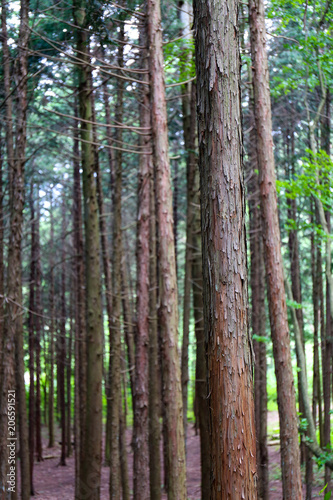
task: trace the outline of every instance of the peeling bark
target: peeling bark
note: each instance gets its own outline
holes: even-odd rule
[[[231,0],[217,2],[198,0],[194,2],[197,70],[199,161],[201,184],[201,199],[204,313],[205,333],[208,350],[208,372],[210,419],[211,471],[211,499],[256,498],[256,452],[254,410],[252,387],[252,352],[247,323],[247,279],[245,237],[245,216],[242,162],[242,142],[240,104],[240,62],[238,42],[238,3]]]

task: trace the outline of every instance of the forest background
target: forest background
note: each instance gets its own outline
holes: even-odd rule
[[[160,240],[149,226],[140,234],[142,220],[156,223],[154,195],[142,202],[145,181],[155,189],[150,159],[144,168],[142,158],[152,157],[149,119],[146,123],[141,109],[150,107],[146,80],[149,72],[144,29],[145,8],[137,3],[90,2],[2,1],[0,108],[1,117],[0,134],[0,297],[2,368],[5,372],[14,349],[5,345],[8,298],[22,268],[22,298],[19,302],[22,335],[21,362],[16,360],[15,371],[20,371],[28,410],[25,414],[30,457],[29,475],[33,492],[33,460],[42,461],[46,445],[52,448],[61,429],[61,464],[77,449],[87,408],[94,405],[94,389],[85,390],[81,331],[93,336],[98,324],[104,360],[99,363],[100,352],[92,352],[87,363],[88,373],[101,371],[102,386],[96,391],[100,396],[103,425],[103,458],[108,464],[113,453],[124,453],[113,449],[112,433],[121,436],[125,429],[135,427],[133,397],[136,385],[136,361],[140,324],[140,287],[146,278],[140,274],[140,250],[149,240],[150,261],[156,269]],[[326,468],[321,486],[330,492],[332,360],[331,259],[332,164],[331,157],[331,85],[333,77],[332,8],[330,1],[270,0],[266,6],[267,44],[279,218],[285,273],[293,371],[299,412],[299,433],[303,440],[312,439],[301,396],[302,368],[294,337],[299,334],[305,350],[308,391],[320,452],[315,459],[301,443],[301,460],[304,465],[307,491],[311,492],[314,467]],[[164,69],[172,195],[172,206],[178,300],[179,359],[185,432],[192,423],[199,429],[199,404],[203,365],[196,352],[203,341],[202,294],[199,195],[199,173],[196,166],[198,153],[195,125],[195,48],[192,5],[183,1],[161,2]],[[267,436],[279,439],[279,427],[267,425],[267,412],[278,411],[278,399],[263,267],[253,95],[253,80],[248,6],[242,1],[239,6],[244,182],[246,189],[247,258],[249,270],[249,323],[256,360],[255,379],[256,423],[262,469],[267,470]],[[158,315],[154,313],[157,343],[150,343],[156,371],[149,371],[156,412],[162,423],[160,441],[164,443],[164,484],[168,486],[168,454],[165,380],[160,383],[163,352]],[[144,270],[150,281],[147,307],[158,310],[160,271]],[[21,255],[14,250],[15,211],[21,212]],[[84,474],[85,463],[77,450],[76,467]],[[132,489],[122,472],[122,491]],[[263,492],[268,489],[268,479],[262,471]],[[96,204],[82,216],[89,199]],[[81,387],[89,400],[80,403]],[[122,399],[115,405],[117,389]],[[90,264],[84,263],[84,248]],[[10,365],[7,376],[13,381]]]

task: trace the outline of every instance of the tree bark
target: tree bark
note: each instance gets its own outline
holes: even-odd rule
[[[182,407],[181,379],[178,350],[178,304],[176,266],[172,214],[172,197],[168,151],[167,119],[163,64],[162,40],[160,2],[148,0],[148,38],[150,50],[149,65],[151,88],[151,117],[153,140],[154,157],[156,172],[157,212],[159,232],[159,250],[161,286],[160,290],[161,304],[160,310],[163,345],[163,367],[164,399],[168,440],[167,453],[168,483],[167,487],[168,499],[182,500],[187,498],[186,485],[186,472],[185,449]]]
[[[61,446],[60,466],[66,466],[66,417],[65,394],[65,374],[66,352],[66,302],[65,298],[66,288],[66,277],[65,279],[66,271],[65,261],[66,255],[65,251],[66,239],[66,228],[65,195],[63,190],[62,209],[62,245],[61,258],[62,264],[61,264],[60,303],[60,323],[58,345],[58,378],[59,386],[58,391],[60,407]]]
[[[194,5],[195,18],[198,108],[199,161],[201,184],[201,199],[203,271],[203,286],[205,333],[208,350],[208,382],[210,414],[211,488],[210,494],[212,499],[242,498],[256,498],[256,451],[252,386],[252,352],[247,323],[247,275],[246,266],[244,193],[241,150],[242,144],[240,105],[240,64],[238,42],[237,2],[232,1],[208,2],[197,0]]]
[[[49,266],[50,264],[49,281],[49,314],[50,318],[49,331],[49,346],[50,378],[48,406],[49,409],[48,414],[48,418],[49,440],[48,447],[51,448],[55,445],[54,438],[54,317],[55,313],[54,306],[54,229],[53,206],[53,198],[52,191],[51,189],[50,208],[50,240],[49,251],[50,259]]]
[[[193,303],[196,343],[196,372],[195,395],[198,412],[198,423],[200,435],[201,475],[201,499],[210,498],[210,450],[209,427],[209,412],[207,384],[207,355],[205,339],[205,335],[203,311],[203,291],[201,225],[200,208],[199,171],[196,153],[197,147],[197,142],[196,129],[197,125],[196,114],[196,84],[192,82],[191,96],[190,135],[191,139],[189,155],[189,170],[190,198],[193,212],[192,221],[192,267],[191,271],[193,298]]]
[[[33,476],[33,472],[35,449],[35,366],[35,296],[36,259],[36,223],[33,196],[33,182],[31,181],[29,202],[31,215],[30,221],[31,227],[31,259],[30,268],[29,315],[28,319],[29,339],[29,420],[29,450],[30,472],[30,479],[31,495],[34,495]]]
[[[74,4],[76,24],[81,28],[77,30],[77,48],[78,56],[86,65],[78,65],[79,83],[79,116],[83,120],[80,124],[83,190],[84,204],[85,249],[86,301],[87,376],[86,419],[84,430],[84,439],[82,451],[82,462],[80,466],[80,496],[92,500],[98,500],[100,496],[102,422],[102,373],[103,359],[102,336],[103,328],[100,273],[100,256],[98,212],[92,143],[92,119],[91,90],[89,73],[90,69],[89,38],[87,31],[88,22],[85,4],[82,0],[76,0]]]
[[[35,327],[36,335],[35,340],[36,362],[36,457],[38,462],[43,461],[42,446],[41,423],[41,383],[40,379],[41,373],[41,345],[42,323],[41,319],[43,311],[42,306],[41,283],[41,265],[40,242],[40,219],[39,196],[39,188],[37,183],[37,194],[36,227],[36,246],[35,291],[36,302],[35,307],[36,312],[35,323]]]
[[[75,323],[75,348],[76,356],[75,371],[76,375],[75,386],[76,401],[75,406],[75,420],[78,425],[75,429],[76,436],[75,443],[75,457],[76,469],[75,496],[76,500],[80,500],[80,467],[84,459],[84,440],[86,420],[86,381],[86,318],[85,286],[84,275],[85,277],[84,263],[84,249],[82,223],[82,202],[80,172],[79,149],[79,142],[77,138],[79,134],[77,123],[75,119],[74,127],[73,158],[73,206],[74,228],[74,244],[76,256],[75,262],[76,278],[76,300]],[[77,104],[75,101],[75,116],[78,116]]]
[[[287,312],[283,276],[283,268],[277,206],[271,118],[271,109],[269,89],[269,77],[265,42],[266,32],[265,27],[264,6],[262,0],[250,0],[250,23],[255,111],[255,117],[257,133],[257,148],[264,245],[266,273],[268,280],[268,292],[271,328],[277,385],[280,425],[281,460],[283,491],[284,500],[302,498],[296,408],[294,383],[292,370]]]
[[[150,250],[149,246],[150,216],[150,175],[152,168],[152,155],[140,155],[140,162],[139,180],[138,189],[137,261],[137,266],[136,345],[135,356],[134,427],[133,432],[134,464],[133,468],[134,482],[134,498],[145,498],[149,489],[149,459],[148,436],[148,376],[149,332],[149,268]],[[147,85],[142,85],[142,99],[140,103],[140,127],[150,127],[149,92]],[[151,139],[149,135],[143,135],[140,144],[143,151],[149,151],[151,143]],[[147,33],[145,24],[140,37],[140,45],[147,46]],[[148,52],[146,48],[142,54],[142,68],[148,69]],[[148,81],[148,77],[144,75],[144,81]]]
[[[110,499],[115,500],[119,500],[121,496],[121,468],[119,447],[120,433],[120,425],[119,418],[121,409],[120,405],[121,401],[121,377],[120,373],[121,343],[121,269],[122,247],[122,235],[121,230],[122,220],[121,207],[122,187],[122,152],[116,149],[115,160],[115,184],[113,204],[114,211],[113,228],[113,299],[112,309],[113,311],[112,326],[112,340],[110,348],[110,361],[111,365],[110,370],[110,403],[111,407],[110,418]],[[123,80],[119,79],[117,90],[117,101],[115,119],[118,123],[122,123],[123,111],[123,99],[124,85]],[[122,68],[123,64],[124,47],[123,43],[125,34],[123,24],[121,24],[118,38],[119,42],[118,51],[118,66]],[[117,129],[116,140],[122,141],[122,133],[121,129]]]
[[[150,499],[161,500],[161,468],[160,451],[161,429],[159,418],[161,411],[160,372],[159,367],[158,334],[157,299],[157,263],[156,240],[156,225],[154,165],[151,165],[150,176],[150,217],[149,222],[150,226],[149,235],[149,249],[150,253],[149,274],[149,282],[150,286],[149,295],[149,402],[148,406],[149,412],[149,458],[150,480]]]

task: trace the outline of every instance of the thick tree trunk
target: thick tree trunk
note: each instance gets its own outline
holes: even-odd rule
[[[274,163],[271,118],[271,110],[269,88],[269,79],[265,41],[266,34],[265,27],[264,6],[262,0],[250,0],[250,26],[256,127],[257,131],[257,147],[259,174],[259,179],[263,225],[264,249],[269,301],[270,318],[277,385],[280,426],[281,458],[283,494],[285,500],[302,498],[295,393],[291,360],[290,343],[286,303],[283,276],[283,268],[277,206]]]
[[[82,121],[80,125],[82,164],[83,194],[84,200],[85,254],[86,292],[86,300],[87,372],[86,420],[84,430],[84,442],[81,442],[82,450],[82,462],[80,466],[80,495],[91,500],[98,500],[100,496],[102,422],[102,377],[103,355],[102,338],[103,328],[100,273],[100,254],[98,212],[92,143],[92,116],[91,93],[89,71],[89,38],[87,32],[88,20],[84,2],[77,0],[75,4],[75,16],[76,24],[82,28],[77,31],[77,49],[80,59],[86,62],[85,66],[78,65],[79,81],[79,114]]]
[[[256,498],[256,451],[254,417],[254,406],[252,390],[252,352],[247,323],[247,272],[246,267],[244,193],[241,151],[242,145],[240,106],[240,65],[238,41],[237,1],[206,2],[195,0],[195,17],[199,138],[199,161],[201,181],[201,208],[203,249],[204,316],[206,339],[208,346],[208,370],[210,421],[211,467],[211,499],[241,498]]]
[[[134,498],[145,498],[149,489],[149,459],[148,436],[148,376],[149,332],[149,267],[150,251],[149,247],[150,215],[150,175],[152,168],[152,155],[140,155],[140,164],[138,194],[137,261],[137,302],[135,367],[134,418],[133,440],[134,456],[134,465],[133,469],[134,481]],[[142,85],[142,99],[140,103],[140,127],[150,127],[149,93],[147,85]],[[151,139],[149,135],[143,135],[140,142],[143,151],[149,151],[151,144]],[[144,26],[140,38],[140,45],[147,46],[146,26]],[[149,51],[145,50],[142,54],[143,68],[148,69],[147,55]],[[144,81],[148,81],[148,77],[144,77]]]
[[[168,151],[167,118],[164,79],[160,2],[148,0],[148,38],[150,50],[149,64],[151,88],[151,117],[156,178],[157,210],[159,237],[160,280],[161,286],[160,290],[161,304],[160,310],[163,345],[163,367],[164,399],[168,440],[167,449],[168,487],[168,499],[182,500],[187,498],[186,485],[186,472],[185,449],[182,407],[181,379],[178,350],[178,306],[177,283],[174,239],[172,215],[172,197]]]

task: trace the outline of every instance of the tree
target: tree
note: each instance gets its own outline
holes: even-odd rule
[[[269,76],[265,43],[266,32],[265,27],[264,6],[262,0],[251,0],[249,7],[251,39],[251,55],[252,59],[255,115],[257,134],[257,152],[259,175],[259,179],[266,273],[268,281],[268,290],[271,330],[277,385],[280,426],[281,460],[283,488],[284,499],[301,498],[301,483],[295,393],[291,361],[289,330],[283,276],[283,268],[276,196],[276,182],[274,164],[269,85]]]
[[[239,84],[240,74],[238,39],[237,2],[224,1],[216,2],[197,0],[194,5],[195,19],[198,110],[199,163],[201,183],[201,205],[203,253],[203,286],[205,333],[208,350],[208,372],[210,420],[211,470],[211,498],[256,498],[256,450],[254,420],[254,405],[252,391],[252,348],[249,336],[247,320],[247,281],[244,216],[244,192],[241,151],[242,143]]]
[[[167,448],[167,456],[168,478],[167,491],[169,500],[175,499],[181,500],[186,498],[186,473],[185,450],[179,358],[177,349],[178,333],[178,306],[177,283],[174,239],[172,213],[172,199],[168,150],[167,121],[164,80],[161,25],[160,2],[148,0],[148,38],[150,50],[149,65],[151,89],[151,118],[154,158],[156,173],[156,184],[157,214],[159,234],[160,284],[160,314],[163,344],[163,367],[164,399],[168,439]]]
[[[143,149],[148,154],[140,156],[140,162],[138,202],[137,256],[137,316],[135,361],[134,422],[133,436],[134,454],[134,498],[144,498],[149,488],[149,459],[148,436],[148,377],[149,363],[148,359],[149,351],[149,268],[150,250],[149,246],[150,220],[150,178],[152,167],[152,158],[150,154],[151,144],[151,139],[149,135],[143,135],[140,142]],[[147,82],[149,77],[145,75],[140,106],[140,126],[150,128],[149,92]],[[145,22],[140,39],[140,45],[147,46],[147,30]],[[149,68],[147,59],[148,51],[144,50],[142,54],[143,68]]]
[[[100,270],[98,208],[94,170],[92,143],[92,118],[91,93],[89,71],[89,39],[86,28],[89,24],[84,4],[79,0],[74,5],[74,12],[76,23],[79,27],[77,31],[77,57],[85,62],[84,66],[78,64],[77,69],[79,80],[78,94],[79,98],[80,132],[81,140],[82,172],[84,207],[85,249],[86,310],[87,374],[86,417],[82,454],[82,462],[80,466],[80,497],[92,500],[98,500],[100,495],[101,454],[102,424],[102,360],[103,356],[102,343],[102,316]]]

